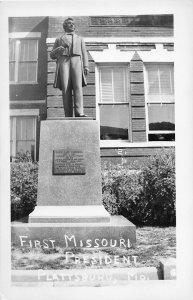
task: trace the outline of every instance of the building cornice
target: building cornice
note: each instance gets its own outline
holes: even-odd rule
[[[13,33],[9,33],[9,38],[16,38],[20,39],[22,38],[26,38],[30,39],[30,38],[34,39],[33,38],[37,39],[41,38],[41,32],[11,32]]]
[[[157,44],[162,43],[173,43],[174,41],[174,37],[84,37],[84,41],[89,44],[105,43],[109,44],[120,43],[125,43],[123,44],[130,43],[137,43],[141,44],[146,43],[153,43]],[[53,38],[47,38],[46,42],[48,43],[46,44],[51,44],[55,42],[55,40],[57,37]]]

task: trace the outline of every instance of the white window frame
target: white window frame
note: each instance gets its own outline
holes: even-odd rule
[[[14,85],[23,84],[37,84],[38,82],[38,74],[39,56],[38,57],[39,49],[39,40],[41,37],[41,33],[39,32],[15,32],[9,34],[9,39],[15,40],[16,41],[15,52],[15,66],[14,79],[13,81],[9,81],[10,84],[16,84]],[[37,44],[37,61],[33,61],[36,62],[36,72],[35,76],[37,78],[33,81],[18,81],[18,77],[19,73],[18,74],[19,68],[19,45],[21,40],[35,40]],[[11,62],[10,60],[9,63]]]
[[[16,129],[17,131],[16,124],[16,118],[19,117],[34,117],[35,121],[34,122],[35,142],[34,149],[35,149],[34,154],[34,160],[36,160],[37,156],[36,150],[37,138],[36,134],[37,128],[37,120],[39,116],[39,109],[17,109],[13,110],[10,110],[10,119],[13,118],[13,124],[14,132],[12,133],[13,137],[12,152],[10,148],[10,156],[11,158],[11,153],[13,153],[12,156],[13,161],[16,156],[16,141],[17,143],[16,136]],[[10,141],[11,141],[11,136],[9,137]]]
[[[156,62],[148,62],[144,64],[144,72],[145,90],[145,103],[146,125],[146,138],[148,143],[152,143],[153,142],[148,140],[149,134],[175,134],[175,130],[163,130],[159,131],[153,130],[149,130],[149,121],[148,108],[148,104],[174,104],[174,108],[175,106],[175,87],[173,87],[174,91],[173,92],[173,96],[174,100],[171,100],[171,97],[166,98],[166,96],[163,96],[164,99],[166,99],[166,100],[159,100],[161,101],[153,100],[149,100],[148,87],[148,74],[146,66],[151,64],[154,65],[172,65],[174,68],[174,63],[172,62],[160,62],[154,61]],[[170,143],[174,141],[172,141],[164,141],[164,143]],[[160,141],[153,141],[158,143]]]
[[[131,119],[131,108],[130,95],[129,90],[130,92],[129,67],[129,62],[124,63],[122,62],[117,63],[113,62],[109,63],[97,63],[95,66],[96,89],[96,102],[97,100],[96,107],[96,118],[99,122],[100,125],[100,105],[128,105],[128,139],[126,140],[100,140],[100,144],[104,146],[108,146],[113,144],[117,146],[117,145],[121,144],[130,143],[132,140]],[[128,101],[122,102],[113,102],[115,101],[109,102],[102,102],[100,101],[101,97],[100,84],[100,73],[99,69],[102,67],[117,67],[117,68],[121,67],[125,67],[126,69],[125,76],[126,74],[125,81],[125,85],[126,89],[125,94],[127,98]],[[100,138],[100,131],[99,133],[99,140]],[[128,83],[127,85],[126,87],[126,83]]]

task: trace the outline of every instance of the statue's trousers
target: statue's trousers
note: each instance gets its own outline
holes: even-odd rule
[[[68,117],[73,117],[73,113],[72,88],[73,90],[74,102],[74,106],[75,116],[78,116],[83,114],[83,104],[82,83],[82,72],[81,57],[79,56],[61,56],[58,61],[59,65],[59,69],[62,87],[63,101],[65,116]]]

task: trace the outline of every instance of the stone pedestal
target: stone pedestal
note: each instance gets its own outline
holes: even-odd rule
[[[91,120],[77,120],[72,118],[65,120],[49,120],[41,122],[40,150],[39,157],[38,197],[37,202],[38,206],[47,206],[51,205],[62,206],[101,205],[101,199],[102,195],[101,186],[101,178],[99,138],[98,122]],[[54,163],[54,151],[62,150],[71,152],[76,151],[82,154],[83,162],[85,169],[85,174],[80,174],[73,173],[73,170],[69,168],[68,174],[62,175],[53,175]],[[65,158],[64,161],[61,165],[65,163]]]
[[[27,226],[14,224],[12,228],[12,241],[21,246],[27,245],[27,240],[31,241],[31,245],[42,244],[46,241],[54,241],[54,246],[62,246],[87,247],[88,239],[93,247],[99,245],[103,247],[111,246],[112,239],[117,241],[115,245],[120,246],[120,239],[122,244],[129,247],[136,242],[135,226],[122,216],[110,216],[102,204],[101,169],[99,138],[99,126],[97,121],[91,120],[86,118],[76,119],[70,118],[61,120],[48,120],[41,123],[38,188],[37,208],[29,215],[29,222]],[[68,245],[64,244],[65,239],[69,241]],[[25,237],[25,243],[21,236]]]

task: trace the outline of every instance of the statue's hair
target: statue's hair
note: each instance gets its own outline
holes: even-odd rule
[[[64,19],[63,26],[64,31],[66,29],[67,23],[69,20],[74,21],[73,18],[70,17],[68,18],[65,20]]]

